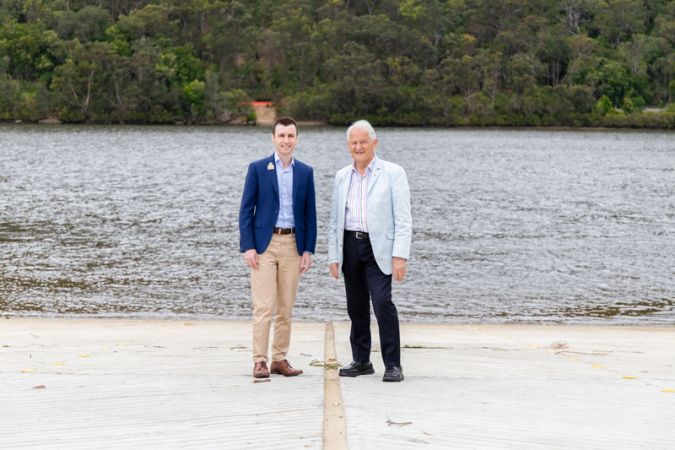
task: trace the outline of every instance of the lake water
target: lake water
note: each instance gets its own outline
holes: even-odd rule
[[[402,319],[411,321],[605,323],[675,324],[675,134],[671,132],[565,131],[468,129],[382,129],[378,155],[406,167],[412,192],[414,234],[407,282],[395,285],[394,294]],[[0,313],[7,315],[88,315],[149,317],[250,318],[249,275],[238,251],[238,207],[248,162],[273,153],[269,130],[250,128],[7,126],[0,127]],[[326,266],[326,227],[334,172],[350,162],[342,128],[303,128],[295,156],[315,167],[319,234],[314,268],[302,279],[294,316],[303,319],[347,319],[343,284],[328,277]]]

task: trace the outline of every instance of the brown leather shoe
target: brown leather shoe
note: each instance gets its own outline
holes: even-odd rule
[[[253,377],[256,378],[268,378],[270,377],[270,373],[265,362],[264,361],[260,361],[255,363],[253,371]]]
[[[293,369],[286,359],[281,361],[273,361],[270,368],[270,372],[273,374],[280,374],[286,376],[286,377],[295,376],[302,374],[303,370]]]

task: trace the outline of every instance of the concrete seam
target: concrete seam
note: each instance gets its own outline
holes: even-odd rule
[[[344,408],[342,401],[335,346],[334,328],[332,322],[327,322],[325,326],[325,344],[324,367],[324,412],[323,445],[323,450],[344,450],[348,449],[346,434],[346,422]]]

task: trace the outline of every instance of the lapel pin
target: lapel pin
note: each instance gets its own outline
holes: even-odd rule
[[[273,171],[274,169],[274,165],[271,161],[269,164],[268,162],[267,170],[269,171]]]

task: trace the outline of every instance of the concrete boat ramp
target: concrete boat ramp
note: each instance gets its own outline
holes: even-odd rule
[[[289,361],[306,372],[296,379],[273,376],[271,382],[253,383],[251,378],[250,321],[223,321],[26,318],[0,318],[0,449],[109,449],[128,448],[159,449],[330,449],[675,449],[675,327],[488,325],[402,324],[403,363],[406,380],[402,383],[382,383],[383,368],[378,352],[372,355],[377,374],[353,379],[337,377],[336,366],[349,363],[349,323],[295,322]]]

